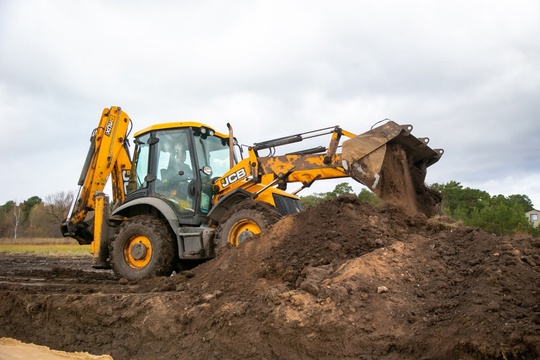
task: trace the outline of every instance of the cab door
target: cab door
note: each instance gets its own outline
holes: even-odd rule
[[[189,214],[193,215],[196,211],[196,207],[198,202],[196,189],[199,176],[192,149],[191,133],[190,128],[177,128],[157,131],[155,135],[157,139],[155,153],[155,173],[156,179],[154,188],[154,192],[159,196],[169,201],[175,205],[175,209],[184,215]]]

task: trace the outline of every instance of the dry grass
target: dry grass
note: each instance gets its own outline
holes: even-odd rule
[[[60,245],[76,245],[78,244],[75,239],[67,238],[16,238],[18,239],[10,238],[0,238],[0,245]]]
[[[0,238],[0,253],[51,256],[91,256],[90,251],[90,245],[79,245],[76,240],[65,238],[21,238],[17,239],[9,238]]]

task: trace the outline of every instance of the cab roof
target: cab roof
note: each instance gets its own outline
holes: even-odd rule
[[[136,132],[133,136],[138,137],[152,131],[169,129],[186,128],[205,128],[214,132],[215,135],[222,138],[228,138],[228,135],[217,131],[212,127],[198,122],[188,121],[183,122],[174,122],[154,124]]]

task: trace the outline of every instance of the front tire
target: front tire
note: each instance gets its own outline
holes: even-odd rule
[[[281,218],[281,214],[273,207],[265,203],[254,201],[246,201],[237,205],[229,212],[224,216],[218,230],[218,242],[217,247],[222,246],[228,243],[234,246],[238,246],[241,243],[267,229]]]
[[[167,276],[171,274],[174,269],[176,254],[174,236],[169,229],[168,225],[164,221],[148,215],[138,215],[124,222],[118,229],[110,246],[110,260],[113,270],[116,275],[132,280],[138,280],[149,277],[158,276]]]

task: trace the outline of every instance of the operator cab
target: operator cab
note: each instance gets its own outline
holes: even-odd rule
[[[228,136],[217,133],[209,127],[198,123],[189,122],[162,124],[152,126],[135,134],[135,149],[133,159],[133,169],[126,193],[126,202],[141,197],[155,197],[160,198],[167,202],[185,224],[199,224],[206,220],[206,215],[210,210],[212,202],[212,179],[223,175],[229,170],[230,162],[230,156]]]

